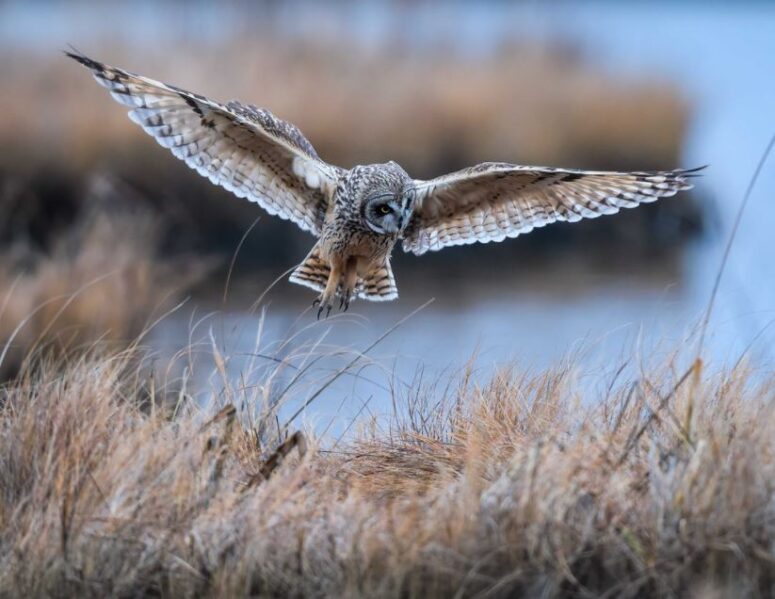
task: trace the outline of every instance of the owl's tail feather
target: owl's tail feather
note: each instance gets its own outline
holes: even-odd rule
[[[322,292],[325,288],[330,274],[330,267],[320,256],[320,251],[318,245],[315,245],[305,259],[291,274],[289,280],[294,283],[308,287],[316,291]]]
[[[359,298],[371,301],[389,301],[398,298],[398,292],[391,266],[387,260],[380,266],[375,268],[364,277],[358,279],[356,286],[356,293]],[[292,273],[289,280],[293,283],[305,286],[319,292],[324,292],[331,272],[330,265],[320,257],[320,250],[316,244],[304,260]],[[342,292],[341,283],[337,289],[337,294]]]
[[[386,260],[383,265],[374,269],[358,282],[357,289],[357,294],[359,298],[371,301],[389,301],[398,298],[398,291],[390,263]]]

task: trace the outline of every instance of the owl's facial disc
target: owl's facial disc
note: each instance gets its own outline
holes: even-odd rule
[[[363,214],[365,223],[371,230],[379,234],[392,235],[400,233],[407,226],[413,205],[413,190],[410,198],[407,193],[400,195],[392,193],[383,193],[372,196],[366,201]]]

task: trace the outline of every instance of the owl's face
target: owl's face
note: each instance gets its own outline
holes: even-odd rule
[[[414,189],[410,188],[400,193],[378,193],[366,199],[363,209],[363,218],[367,226],[376,233],[392,235],[402,232],[408,223],[412,212],[414,197]]]
[[[364,225],[374,232],[383,235],[398,235],[406,228],[414,208],[415,190],[413,182],[401,167],[392,162],[385,165],[378,165],[380,170],[368,171],[363,172],[363,185],[360,191],[361,201],[361,218]]]

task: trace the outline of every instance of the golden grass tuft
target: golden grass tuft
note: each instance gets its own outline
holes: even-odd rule
[[[560,369],[533,376],[505,370],[482,387],[464,379],[441,405],[428,395],[394,416],[390,433],[364,431],[334,446],[312,438],[303,458],[288,446],[270,458],[273,448],[256,442],[260,418],[249,425],[214,393],[210,407],[200,408],[183,398],[171,405],[148,401],[148,386],[130,353],[89,354],[65,365],[43,362],[0,393],[0,589],[3,595],[348,596],[705,596],[710,592],[765,597],[775,592],[775,416],[771,384],[755,385],[753,375],[742,368],[714,374],[699,372],[695,382],[659,370],[615,387],[602,397],[581,396],[572,373]]]

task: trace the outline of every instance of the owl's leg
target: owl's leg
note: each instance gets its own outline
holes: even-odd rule
[[[318,320],[325,309],[326,312],[326,317],[328,317],[333,306],[333,302],[341,277],[341,270],[337,264],[332,264],[328,280],[324,291],[316,301],[319,305],[317,316]]]
[[[344,281],[340,303],[340,310],[347,311],[351,300],[354,294],[355,287],[357,283],[358,261],[356,257],[352,257],[346,262],[344,277]]]

